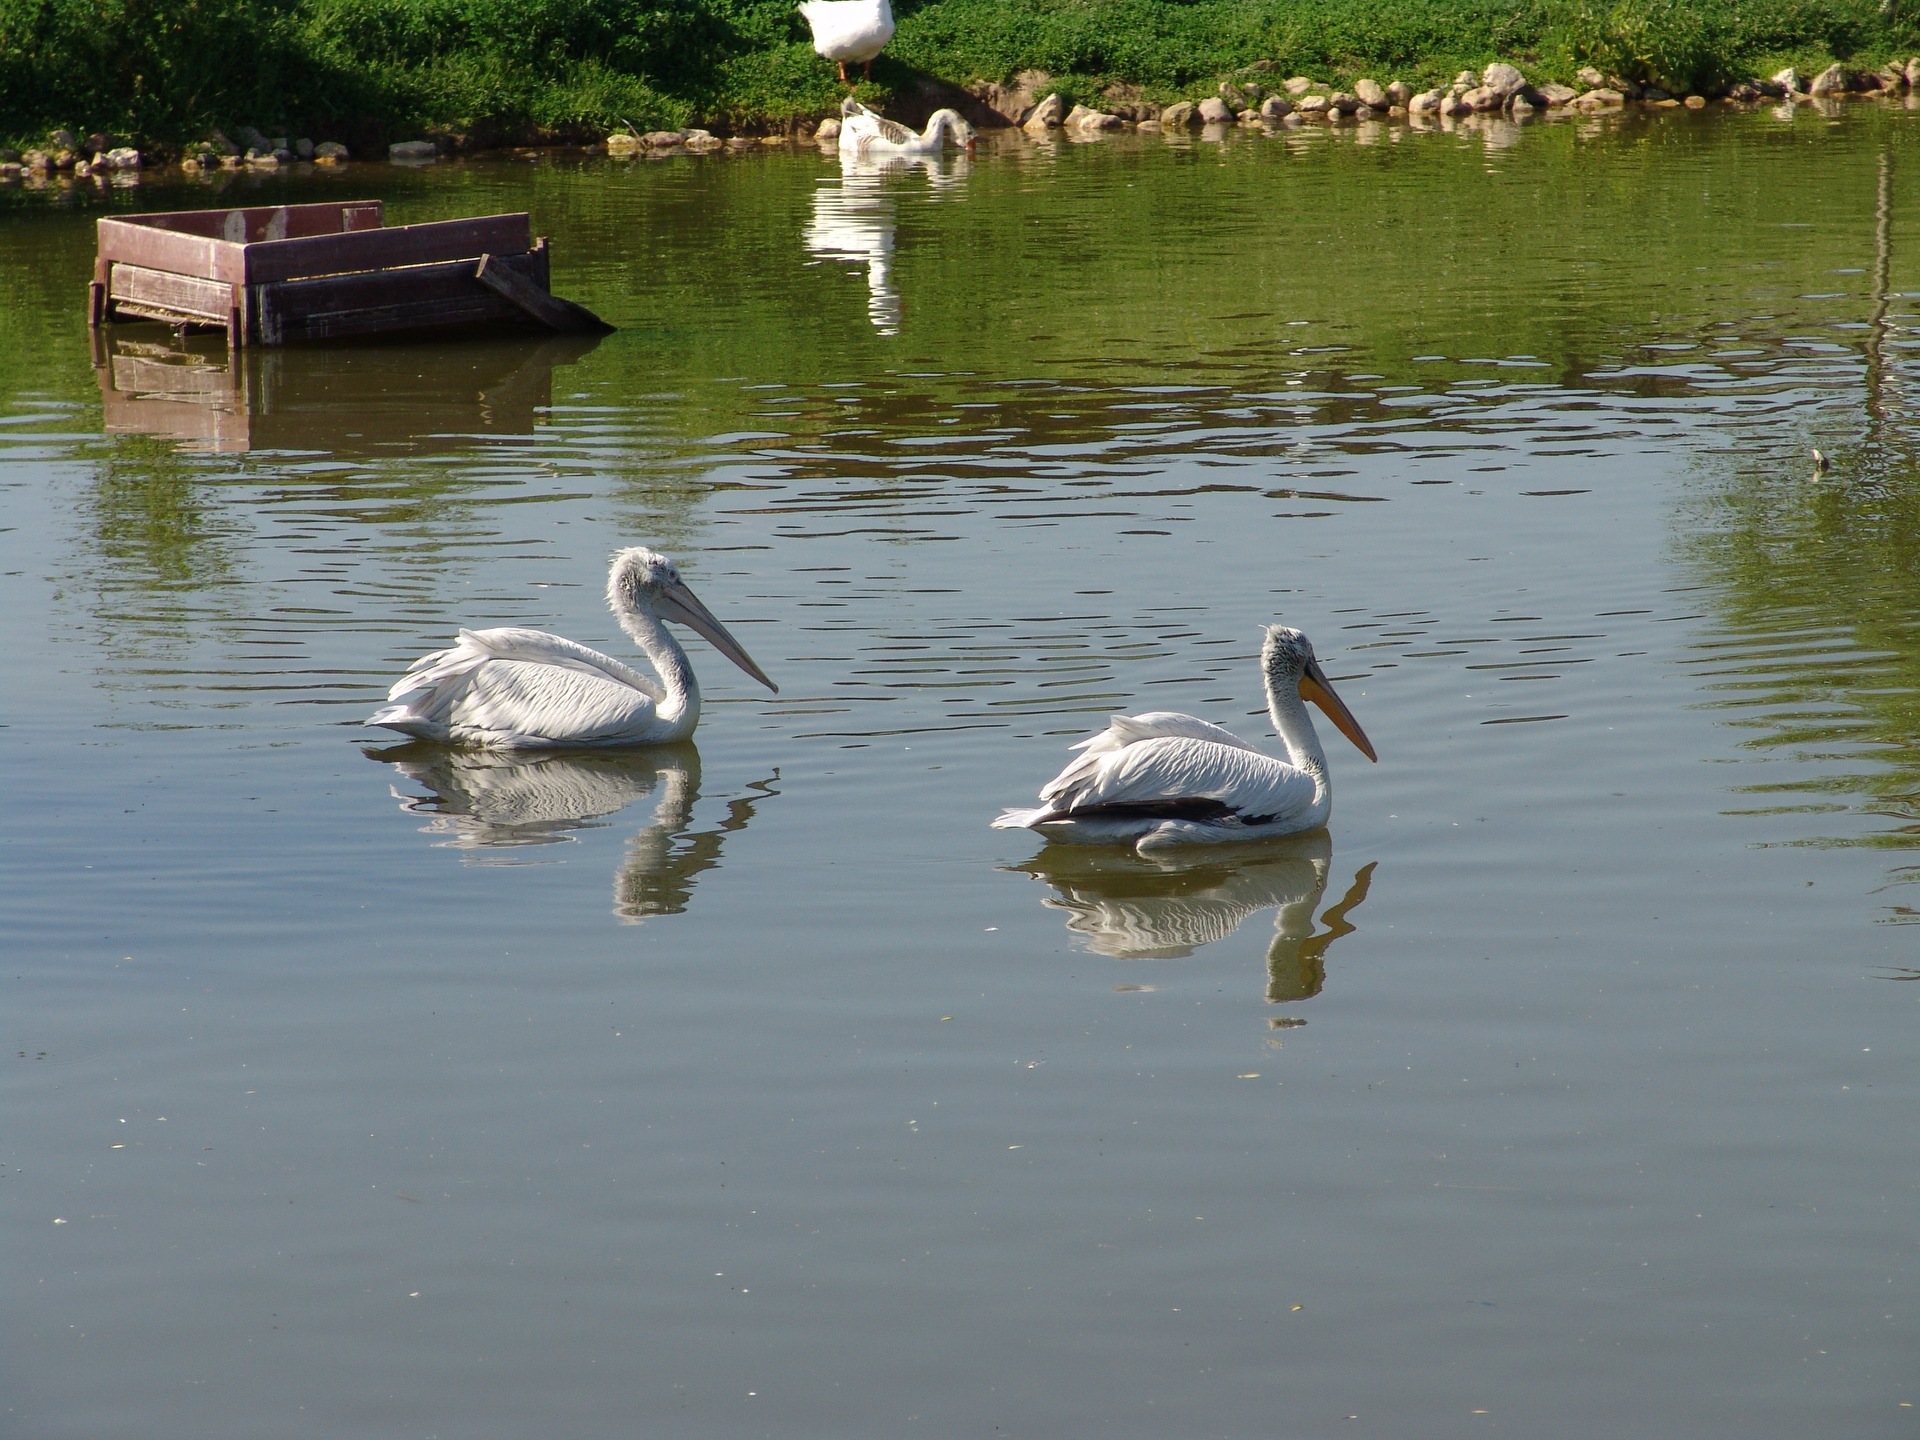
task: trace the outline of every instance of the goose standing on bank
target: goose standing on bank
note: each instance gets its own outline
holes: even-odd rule
[[[671,559],[642,546],[616,553],[608,580],[607,600],[622,628],[647,655],[660,678],[648,678],[616,659],[559,636],[523,626],[461,632],[454,646],[419,658],[389,692],[390,703],[366,722],[427,740],[505,748],[668,744],[686,739],[694,731],[700,712],[700,690],[687,656],[663,621],[690,626],[752,678],[776,693],[778,689],[734,638],[685,585]]]
[[[1051,839],[1085,843],[1131,843],[1142,852],[1173,845],[1246,841],[1322,828],[1332,809],[1327,760],[1304,703],[1312,700],[1371,761],[1377,759],[1372,745],[1321,669],[1308,638],[1296,628],[1267,626],[1261,658],[1269,715],[1289,754],[1284,761],[1262,753],[1219,726],[1175,711],[1113,717],[1108,729],[1071,747],[1084,752],[1040,790],[1041,807],[1009,810],[992,822],[995,828],[1029,828]]]
[[[889,0],[804,0],[797,8],[810,27],[816,52],[825,58],[837,62],[840,82],[851,85],[845,69],[849,61],[864,63],[866,79],[871,80],[871,63],[893,36],[895,24]]]
[[[917,133],[905,125],[882,116],[849,95],[842,103],[838,149],[843,159],[882,160],[889,156],[914,156],[940,153],[949,138],[962,147],[972,146],[976,137],[972,126],[954,110],[945,107],[932,113],[923,132]]]

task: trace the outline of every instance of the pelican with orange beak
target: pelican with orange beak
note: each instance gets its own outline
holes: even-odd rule
[[[1305,633],[1284,625],[1266,626],[1261,661],[1270,718],[1288,753],[1285,761],[1263,753],[1218,725],[1174,711],[1112,717],[1109,728],[1071,747],[1082,753],[1039,791],[1040,807],[1008,810],[992,822],[995,828],[1028,828],[1058,842],[1131,844],[1142,853],[1180,845],[1247,841],[1312,831],[1327,824],[1332,798],[1328,762],[1305,705],[1312,701],[1369,760],[1377,760],[1373,746],[1326,676]]]

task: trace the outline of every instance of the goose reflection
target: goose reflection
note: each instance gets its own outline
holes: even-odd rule
[[[613,914],[627,922],[685,911],[698,875],[719,865],[724,836],[745,828],[761,798],[773,794],[778,772],[727,802],[725,818],[705,829],[693,829],[692,812],[700,796],[700,756],[692,743],[623,752],[500,752],[411,743],[364,751],[369,757],[391,765],[422,794],[394,785],[390,791],[406,812],[429,817],[421,832],[438,837],[436,844],[479,853],[466,857],[479,863],[515,863],[505,852],[516,848],[570,842],[580,830],[607,828],[611,816],[637,800],[657,794],[653,821],[630,838],[614,880]]]
[[[1007,867],[1048,883],[1057,892],[1042,903],[1067,914],[1067,927],[1091,952],[1122,959],[1180,959],[1234,934],[1252,915],[1274,909],[1276,930],[1267,950],[1267,1001],[1280,1005],[1318,996],[1325,982],[1325,955],[1332,942],[1356,928],[1346,918],[1365,900],[1376,864],[1371,862],[1357,870],[1343,897],[1320,917],[1324,929],[1316,930],[1315,914],[1327,890],[1332,858],[1331,836],[1323,830],[1259,844],[1176,854],[1163,861],[1102,847],[1054,844],[1023,865]]]
[[[841,158],[839,182],[824,181],[814,193],[812,214],[803,238],[806,251],[822,258],[865,263],[867,270],[869,320],[881,335],[896,335],[902,320],[902,301],[892,279],[897,197],[888,188],[887,177],[911,169],[923,169],[935,194],[955,186],[967,174],[968,163],[963,156],[948,162],[937,156],[895,156],[864,158],[844,154]]]

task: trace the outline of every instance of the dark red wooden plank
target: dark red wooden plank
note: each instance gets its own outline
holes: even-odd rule
[[[115,262],[111,269],[106,302],[113,307],[137,307],[146,314],[157,312],[224,324],[231,304],[231,286],[218,281]]]
[[[127,263],[150,269],[232,283],[244,277],[242,247],[215,239],[155,229],[116,219],[101,219],[98,223],[98,256],[102,261]]]
[[[306,278],[478,257],[484,253],[508,254],[527,251],[531,244],[530,218],[525,212],[248,245],[245,252],[246,280],[253,285]]]
[[[483,285],[525,312],[533,320],[558,334],[579,334],[602,333],[612,328],[585,307],[550,294],[546,288],[493,256],[484,255],[476,268],[475,278]]]
[[[527,323],[525,313],[482,286],[474,277],[475,261],[463,261],[284,282],[254,287],[255,313],[248,338],[270,345],[458,325]],[[532,253],[495,259],[529,278],[537,262]]]
[[[309,204],[168,212],[125,217],[121,223],[172,232],[243,243],[327,235],[380,228],[383,222],[383,203],[378,200],[313,202]]]

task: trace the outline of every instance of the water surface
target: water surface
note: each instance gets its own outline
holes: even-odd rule
[[[1841,112],[1070,144],[858,175],[808,151],[641,162],[529,158],[103,192],[0,193],[0,564],[8,1073],[9,1432],[23,1436],[272,1435],[1906,1435],[1913,1421],[1920,664],[1913,349],[1920,269],[1914,117],[1864,104]],[[599,344],[496,342],[250,354],[131,325],[90,346],[80,305],[99,213],[225,203],[380,195],[395,223],[524,207],[555,241],[557,286],[622,327]],[[771,698],[698,645],[709,706],[693,744],[631,755],[488,757],[405,744],[359,724],[407,662],[465,625],[532,623],[625,654],[602,598],[607,553],[633,542],[662,547],[783,688]],[[1179,707],[1268,740],[1253,657],[1270,620],[1305,628],[1382,755],[1374,767],[1328,731],[1338,796],[1330,833],[1164,866],[988,830],[1111,711]]]

